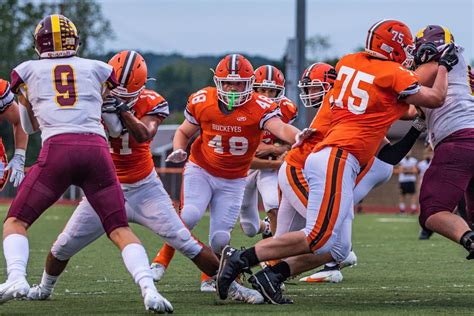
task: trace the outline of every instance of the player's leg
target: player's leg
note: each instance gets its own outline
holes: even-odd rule
[[[50,297],[57,283],[59,277],[66,267],[70,258],[105,233],[99,217],[85,197],[80,203],[67,223],[65,227],[53,244],[51,249],[47,257],[41,281],[38,285],[32,287],[28,294],[28,298],[32,300],[43,300]]]
[[[54,139],[53,137],[45,142],[39,156],[36,164],[32,167],[19,187],[17,194],[11,205],[3,226],[3,250],[6,261],[7,281],[0,285],[0,303],[10,300],[17,297],[23,297],[28,293],[29,287],[26,277],[26,270],[29,254],[29,246],[26,232],[33,222],[62,195],[71,182],[68,166],[64,162],[62,152],[52,144]]]
[[[474,250],[474,234],[467,223],[459,216],[452,213],[458,203],[467,191],[472,178],[474,175],[474,168],[473,164],[474,158],[474,144],[473,140],[462,142],[450,141],[442,142],[436,147],[434,157],[430,165],[425,174],[421,188],[420,197],[420,224],[425,228],[438,233],[455,242],[461,243],[471,254]]]
[[[218,277],[218,288],[220,297],[225,299],[227,292],[227,287],[229,283],[236,275],[263,260],[283,258],[313,252],[319,254],[330,252],[336,262],[342,262],[349,253],[335,251],[333,247],[341,228],[343,220],[350,211],[352,213],[353,191],[356,175],[360,169],[355,157],[340,149],[328,147],[318,152],[311,154],[306,161],[307,178],[310,188],[306,227],[304,231],[286,233],[278,238],[262,240],[253,247],[243,251],[239,251],[230,247],[226,248],[222,257]]]
[[[182,201],[180,217],[185,224],[191,231],[204,215],[210,201],[212,194],[212,192],[209,181],[209,174],[201,168],[193,163],[188,162],[185,167],[183,175]],[[174,248],[165,243],[158,253],[153,262],[154,269],[158,269],[162,270],[167,268],[174,255]]]
[[[176,212],[170,198],[156,172],[153,172],[141,186],[129,189],[124,184],[124,190],[128,205],[127,212],[130,212],[129,217],[135,222],[148,228],[165,240],[165,242],[193,261],[197,265],[199,269],[207,274],[212,276],[216,274],[219,264],[218,259],[212,251],[201,243],[194,237]]]
[[[258,209],[258,202],[257,179],[258,175],[260,172],[260,170],[251,170],[249,174],[246,178],[246,184],[243,197],[242,204],[240,212],[240,225],[245,235],[249,237],[253,237],[259,233],[261,229],[261,224]]]
[[[76,169],[75,184],[82,188],[89,202],[97,213],[107,235],[111,240],[121,251],[123,262],[137,285],[139,285],[146,309],[161,312],[173,312],[173,307],[166,299],[159,294],[154,284],[147,254],[139,239],[129,228],[122,189],[115,173],[115,169],[110,155],[108,145],[102,137],[96,137],[94,146],[89,144],[87,152],[69,157],[72,164]]]
[[[270,226],[272,233],[276,233],[277,220],[277,216],[279,203],[278,194],[278,173],[274,170],[269,170],[265,169],[260,171],[257,177],[257,188],[262,198],[264,209],[270,221]]]

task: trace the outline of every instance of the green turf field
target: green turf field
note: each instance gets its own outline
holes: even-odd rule
[[[295,305],[283,306],[262,305],[253,306],[231,301],[220,301],[216,295],[199,293],[199,272],[190,261],[181,255],[177,255],[159,286],[160,292],[172,302],[176,314],[236,314],[273,315],[293,313],[298,315],[373,314],[474,314],[472,299],[474,295],[474,262],[465,261],[465,251],[460,247],[438,236],[428,241],[419,241],[416,218],[411,216],[371,215],[357,215],[354,224],[354,249],[359,259],[358,266],[343,270],[344,280],[341,284],[325,284],[311,285],[294,282],[288,284],[286,293],[294,299]],[[16,301],[0,305],[0,315],[17,313],[50,315],[55,314],[139,314],[144,313],[143,303],[138,290],[123,266],[119,252],[107,239],[103,237],[72,259],[66,272],[61,278],[52,299],[40,302]],[[28,271],[30,284],[39,283],[43,267],[44,260],[51,244],[63,226],[72,211],[72,207],[55,207],[47,212],[30,230],[30,258]],[[160,240],[147,230],[134,225],[133,229],[138,233],[151,258],[161,244]],[[232,246],[249,246],[255,241],[243,236],[238,227],[233,235]],[[195,232],[200,238],[207,239],[207,216]],[[7,208],[0,207],[0,216],[4,217]],[[0,265],[4,271],[3,254]]]

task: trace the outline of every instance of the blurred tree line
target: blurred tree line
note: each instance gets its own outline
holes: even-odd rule
[[[42,2],[27,0],[0,0],[0,78],[9,80],[11,70],[25,60],[37,58],[33,46],[33,33],[38,22],[44,17],[50,14],[61,13],[68,17],[74,22],[80,33],[81,44],[80,55],[84,57],[94,57],[102,52],[104,41],[114,35],[109,21],[104,18],[99,4],[92,0],[69,0]],[[0,133],[10,158],[14,149],[12,128],[3,120],[0,124]],[[27,165],[31,165],[37,158],[41,144],[40,138],[37,133],[30,138],[27,155]]]
[[[9,80],[11,70],[25,60],[37,58],[33,45],[33,36],[34,28],[41,19],[47,15],[55,13],[60,13],[70,18],[78,28],[81,44],[79,56],[98,59],[107,62],[116,52],[104,53],[103,48],[104,41],[115,37],[110,23],[104,16],[100,5],[95,0],[54,0],[46,2],[31,0],[0,0],[0,78]],[[217,56],[185,57],[178,54],[165,55],[141,52],[147,62],[149,77],[157,79],[148,81],[147,86],[159,92],[168,100],[172,114],[166,123],[181,123],[184,119],[183,112],[188,96],[192,93],[206,86],[213,85],[211,68],[215,68],[219,61],[225,55]],[[307,46],[311,62],[331,47],[329,37],[316,35],[308,39]],[[14,146],[11,126],[5,122],[0,122],[0,135],[3,139],[9,158],[13,154]],[[30,137],[27,155],[27,165],[31,165],[37,158],[41,144],[39,133]],[[247,56],[255,68],[265,64],[273,64],[285,73],[285,63],[284,59],[278,61],[256,56]],[[336,60],[325,61],[334,64]]]

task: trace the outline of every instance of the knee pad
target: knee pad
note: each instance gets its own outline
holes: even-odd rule
[[[202,217],[201,213],[199,209],[193,205],[185,205],[182,210],[181,213],[181,218],[185,224],[190,230],[194,228]]]
[[[62,232],[57,238],[52,247],[51,252],[55,258],[61,261],[66,261],[70,259],[74,255],[82,248],[77,241],[72,238],[66,233]]]
[[[241,225],[242,230],[247,237],[254,237],[258,233],[260,226],[260,221],[258,221],[258,225],[255,225],[255,223],[247,222],[240,222],[240,227]]]
[[[178,230],[176,234],[172,240],[167,240],[168,244],[169,244],[188,258],[192,259],[200,253],[203,247],[199,242],[195,239],[187,228],[183,228]]]
[[[225,246],[229,244],[230,240],[230,233],[226,231],[215,231],[211,237],[210,235],[210,245],[213,251],[214,252],[220,254],[222,250]]]

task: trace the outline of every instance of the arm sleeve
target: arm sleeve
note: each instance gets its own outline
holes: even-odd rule
[[[388,144],[383,147],[378,153],[377,158],[387,163],[392,165],[396,165],[400,163],[400,162],[407,154],[413,146],[421,133],[420,131],[413,127],[411,127],[407,134],[399,141],[394,144]]]
[[[20,119],[21,125],[26,134],[31,135],[35,133],[36,132],[33,128],[33,126],[29,116],[27,110],[24,106],[20,104],[19,107],[20,115]]]
[[[108,133],[111,137],[116,138],[120,136],[123,130],[123,126],[120,120],[120,119],[116,113],[103,113],[102,116],[103,121],[105,126],[106,126]]]

